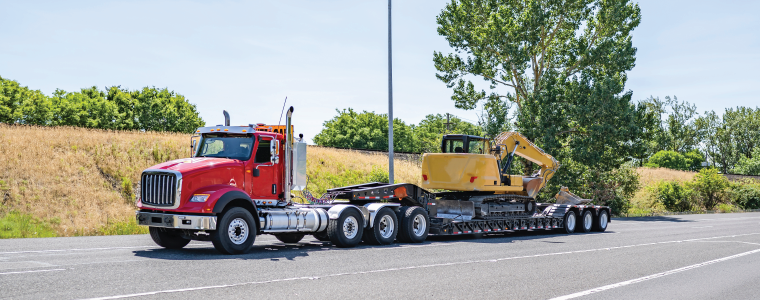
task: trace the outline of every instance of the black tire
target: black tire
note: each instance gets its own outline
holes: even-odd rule
[[[566,232],[564,233],[570,234],[574,233],[577,226],[577,217],[575,212],[571,210],[566,213],[563,219],[563,229],[560,231]]]
[[[585,210],[582,214],[580,221],[577,226],[575,227],[579,229],[578,231],[583,233],[587,233],[591,231],[593,226],[594,220],[592,212],[589,210]]]
[[[364,224],[364,220],[361,214],[357,209],[351,208],[347,208],[343,210],[338,218],[329,220],[327,231],[328,236],[330,240],[335,246],[343,248],[354,247],[361,242]]]
[[[606,209],[605,211],[604,209],[599,212],[599,215],[595,218],[594,222],[594,226],[593,230],[597,232],[602,232],[606,231],[609,221],[609,214]]]
[[[164,248],[171,249],[180,249],[186,246],[190,241],[189,239],[186,239],[177,233],[171,232],[171,230],[157,227],[149,227],[150,236],[156,244]]]
[[[326,241],[330,241],[330,239],[327,233],[327,231],[323,231],[323,232],[314,233],[313,235],[315,239],[325,242]]]
[[[399,232],[397,238],[400,242],[416,243],[420,243],[425,241],[429,233],[430,223],[429,217],[427,211],[420,207],[401,207],[398,213],[398,218],[400,221]]]
[[[217,230],[213,231],[211,235],[211,240],[215,248],[220,252],[226,254],[242,254],[248,252],[251,248],[255,240],[257,232],[257,224],[248,210],[240,207],[233,207],[221,215],[217,224]]]
[[[278,234],[274,236],[280,241],[284,243],[291,243],[291,244],[300,242],[303,238],[306,235],[302,233],[286,233],[282,234]]]
[[[372,227],[365,228],[363,235],[363,239],[366,243],[374,245],[388,245],[394,242],[397,236],[399,227],[398,217],[392,209],[385,207],[378,211],[373,221]]]

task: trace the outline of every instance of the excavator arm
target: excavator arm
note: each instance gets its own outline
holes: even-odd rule
[[[560,165],[554,157],[548,154],[530,141],[524,136],[517,132],[501,132],[494,140],[492,151],[494,155],[502,161],[506,161],[502,167],[502,175],[506,175],[506,171],[511,163],[514,155],[517,155],[540,166],[541,170],[537,177],[524,177],[523,181],[526,187],[526,191],[530,197],[534,197],[546,184],[553,176],[555,172],[559,169]]]

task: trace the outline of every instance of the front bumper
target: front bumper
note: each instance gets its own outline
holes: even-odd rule
[[[156,213],[136,211],[136,219],[138,224],[147,226],[156,227],[200,230],[216,230],[217,222],[217,216],[211,216],[183,215],[176,214]]]

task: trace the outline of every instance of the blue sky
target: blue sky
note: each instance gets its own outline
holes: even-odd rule
[[[91,86],[103,87],[118,85],[132,90],[147,86],[166,87],[186,96],[198,109],[208,124],[222,124],[222,109],[230,111],[233,124],[277,123],[285,96],[295,108],[294,124],[309,140],[318,133],[324,121],[333,117],[338,107],[387,113],[387,1],[3,1],[0,6],[0,76],[18,81],[23,85],[51,94],[56,88],[72,91]],[[636,67],[630,72],[626,89],[633,90],[634,100],[672,95],[697,105],[699,111],[714,110],[721,112],[727,107],[760,105],[760,34],[759,1],[646,1],[638,1],[642,11],[642,23],[634,32],[634,44],[638,49]],[[408,123],[417,123],[428,114],[449,112],[471,121],[476,121],[478,111],[464,111],[454,108],[450,90],[436,78],[432,60],[433,51],[448,51],[448,44],[436,32],[435,17],[448,1],[395,1],[393,8],[393,40],[394,116]]]

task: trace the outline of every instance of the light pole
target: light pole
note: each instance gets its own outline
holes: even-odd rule
[[[391,0],[388,0],[388,102],[389,111],[388,114],[389,128],[388,132],[389,142],[389,183],[392,184],[394,183],[394,154],[393,131],[393,115],[392,70],[392,59],[391,24]]]

